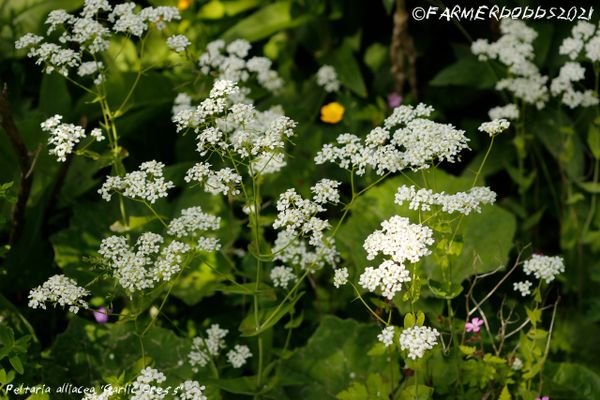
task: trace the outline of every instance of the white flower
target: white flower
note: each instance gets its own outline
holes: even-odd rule
[[[438,331],[434,328],[422,326],[415,326],[403,330],[399,339],[401,350],[408,350],[408,358],[415,360],[423,357],[425,351],[432,349],[437,343],[437,339],[440,335]]]
[[[393,326],[387,326],[389,327],[385,327],[377,337],[379,341],[383,343],[386,348],[393,344],[394,335],[395,333],[395,327]]]
[[[338,288],[346,284],[348,280],[349,276],[348,268],[344,267],[342,268],[338,268],[334,269],[334,278],[333,283],[336,288]]]
[[[43,40],[43,37],[31,33],[27,33],[16,41],[15,44],[15,48],[17,49],[21,49],[29,47],[37,44]]]
[[[141,164],[139,170],[128,173],[123,177],[116,176],[108,177],[98,192],[106,201],[110,201],[112,196],[112,192],[117,192],[121,193],[126,197],[147,201],[153,204],[160,198],[167,197],[167,191],[175,186],[172,181],[165,180],[163,173],[164,164],[153,160]]]
[[[519,110],[515,104],[508,104],[504,106],[495,107],[489,110],[488,114],[491,120],[502,119],[513,120],[517,120],[520,115]]]
[[[63,162],[66,161],[66,156],[72,153],[74,148],[81,139],[85,138],[85,131],[82,127],[71,124],[60,123],[62,116],[56,115],[41,123],[42,130],[49,132],[50,136],[49,137],[48,144],[53,147],[49,149],[49,153],[57,156],[58,160]]]
[[[509,121],[505,119],[498,119],[488,122],[482,123],[477,130],[488,133],[490,137],[492,137],[506,130],[510,125]]]
[[[246,364],[247,359],[253,356],[248,346],[244,345],[235,345],[233,349],[229,351],[226,355],[228,362],[235,368],[239,368]]]
[[[544,279],[548,283],[552,282],[558,274],[563,273],[565,269],[563,258],[559,256],[547,256],[535,254],[530,259],[524,262],[523,269],[526,274],[529,275],[533,274],[538,279]]]
[[[161,372],[150,367],[145,367],[140,373],[134,382],[131,391],[133,395],[130,400],[160,400],[166,398],[167,391],[156,384],[162,383],[166,380],[166,376]]]
[[[329,179],[322,179],[310,188],[313,193],[313,201],[320,204],[330,203],[337,204],[340,200],[340,196],[338,188],[341,184],[340,182]]]
[[[337,92],[340,87],[340,83],[338,79],[337,74],[335,70],[332,66],[328,65],[324,65],[317,71],[317,84],[322,87],[328,92]]]
[[[392,300],[396,293],[401,291],[403,283],[410,281],[411,277],[409,272],[403,264],[399,264],[390,260],[386,260],[380,264],[380,266],[376,268],[370,267],[365,268],[359,279],[359,285],[372,292],[380,288],[383,296],[390,300]]]
[[[175,400],[209,400],[204,394],[205,386],[202,386],[196,381],[187,380],[178,386],[176,392]]]
[[[532,282],[528,281],[524,281],[520,282],[517,282],[513,283],[513,289],[516,291],[520,292],[521,296],[524,297],[531,294],[531,290]]]
[[[78,286],[76,281],[63,275],[54,275],[41,285],[31,290],[28,297],[29,299],[28,306],[35,309],[40,308],[46,309],[45,302],[55,303],[53,305],[68,306],[70,312],[77,313],[80,307],[88,308],[88,303],[81,298],[90,294],[87,290]]]
[[[169,48],[170,48],[176,52],[181,52],[185,51],[185,48],[192,44],[191,43],[189,39],[184,35],[173,35],[168,37],[166,42]]]
[[[104,68],[104,64],[100,61],[99,62],[93,61],[89,61],[91,62],[83,62],[79,67],[78,71],[78,75],[83,77],[84,76],[95,74],[95,73]]]
[[[379,253],[389,256],[397,263],[401,264],[407,261],[415,263],[419,261],[422,257],[430,254],[432,252],[427,247],[433,244],[432,231],[430,228],[417,224],[411,224],[408,218],[398,216],[394,216],[381,223],[383,230],[378,230],[369,235],[365,241],[363,246],[367,253],[367,259],[371,260]]]
[[[90,132],[90,136],[92,136],[95,140],[99,142],[105,139],[105,138],[100,128],[95,128],[91,131]]]
[[[181,270],[181,265],[183,262],[183,255],[190,251],[190,247],[186,244],[173,240],[175,241],[170,242],[168,246],[163,249],[159,258],[157,259],[151,272],[153,279],[156,280],[168,281]]]
[[[517,357],[515,357],[513,361],[512,360],[511,368],[516,371],[521,370],[523,367],[523,363],[521,359]]]
[[[221,218],[203,212],[201,207],[197,206],[184,209],[181,212],[181,216],[171,220],[167,229],[167,234],[182,238],[197,235],[199,232],[215,230],[219,229]]]
[[[221,246],[220,242],[218,238],[200,236],[196,244],[196,249],[200,251],[211,252],[217,251],[220,250]]]
[[[227,347],[224,339],[229,330],[220,328],[219,324],[212,324],[206,332],[206,338],[199,337],[195,337],[192,342],[192,349],[188,355],[188,361],[193,368],[198,366],[203,367],[207,365],[211,358],[216,357],[223,348]]]
[[[280,287],[286,289],[290,282],[294,282],[298,279],[294,273],[292,268],[284,266],[276,266],[271,270],[270,277],[273,282],[273,287]]]
[[[444,192],[439,193],[435,193],[430,189],[423,188],[418,190],[413,186],[400,186],[395,196],[395,203],[401,205],[406,202],[409,202],[409,209],[416,210],[429,211],[432,205],[441,206],[443,212],[450,213],[458,212],[467,215],[474,211],[480,213],[482,204],[493,204],[496,199],[496,193],[492,191],[487,187],[473,187],[467,192],[459,192],[451,195]]]
[[[383,175],[388,172],[397,172],[406,168],[414,170],[429,168],[434,160],[454,162],[460,151],[468,147],[464,131],[458,130],[448,124],[440,124],[424,118],[429,116],[434,109],[423,104],[415,106],[400,106],[394,109],[392,115],[385,120],[383,127],[377,127],[370,132],[364,142],[356,135],[348,134],[343,134],[337,137],[338,146],[327,144],[320,150],[315,158],[317,164],[332,162],[347,170],[352,170],[359,175],[363,175],[368,167],[373,168],[378,175]]]
[[[242,177],[236,173],[233,169],[227,167],[216,171],[212,170],[210,164],[206,163],[198,163],[188,170],[184,179],[187,183],[194,181],[202,183],[205,191],[214,195],[220,194],[227,195],[236,195],[240,194],[240,190],[238,188],[242,181]]]
[[[583,106],[585,107],[590,106],[597,105],[599,101],[592,90],[580,91],[576,91],[573,85],[573,83],[583,80],[585,75],[585,68],[580,64],[576,62],[567,62],[562,66],[558,76],[551,82],[551,93],[555,96],[561,96],[562,102],[572,108]]]

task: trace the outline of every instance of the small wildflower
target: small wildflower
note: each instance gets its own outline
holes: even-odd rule
[[[348,280],[349,274],[348,269],[344,267],[345,268],[341,268],[335,269],[333,285],[337,288],[346,284]]]
[[[111,309],[107,309],[104,307],[100,307],[97,311],[93,311],[93,315],[97,323],[102,324],[103,324],[107,323],[109,319],[109,315],[108,314],[113,310]]]
[[[321,107],[321,116],[320,118],[323,122],[331,124],[335,124],[341,121],[343,117],[345,109],[343,105],[337,102],[333,102],[325,105]]]
[[[465,324],[465,328],[466,332],[480,333],[480,328],[484,323],[484,321],[476,317],[470,320],[472,321]]]
[[[377,337],[379,341],[383,343],[386,348],[390,346],[393,342],[394,334],[395,330],[394,326],[387,326],[389,327],[385,327]]]
[[[418,358],[422,358],[424,355],[426,350],[432,349],[437,343],[437,339],[441,334],[434,328],[423,326],[414,326],[404,330],[400,335],[399,341],[402,350],[408,350],[408,358],[414,360]]]
[[[252,357],[252,353],[251,353],[249,348],[245,345],[235,345],[233,349],[229,351],[226,355],[229,363],[235,368],[239,368],[246,364],[247,360]]]
[[[402,104],[403,98],[400,94],[396,92],[391,92],[387,97],[388,106],[392,109],[396,108]]]
[[[178,3],[177,8],[182,11],[183,11],[189,8],[193,2],[193,0],[179,0]]]
[[[520,292],[521,296],[524,297],[530,294],[531,294],[531,290],[532,282],[528,281],[523,281],[521,282],[517,282],[513,283],[513,289],[516,291]]]

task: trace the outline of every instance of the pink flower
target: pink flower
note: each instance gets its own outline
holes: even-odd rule
[[[107,309],[103,307],[99,307],[98,311],[93,311],[94,319],[95,317],[96,322],[102,324],[107,323],[109,318],[108,314],[113,311],[112,310],[112,309],[107,310]]]
[[[396,92],[392,92],[387,96],[388,106],[393,109],[397,107],[402,103],[403,99],[403,98],[400,94]]]
[[[537,396],[539,397],[536,397],[536,400],[550,400],[550,397],[549,396],[545,396],[541,397]]]
[[[483,320],[480,319],[476,317],[471,320],[472,321],[465,324],[465,328],[466,332],[471,332],[478,333],[480,330],[480,326],[484,324]],[[543,400],[549,400],[547,399],[540,399]]]

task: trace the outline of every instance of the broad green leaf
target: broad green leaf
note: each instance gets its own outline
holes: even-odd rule
[[[387,352],[379,356],[365,356],[365,349],[371,348],[376,341],[379,330],[376,325],[359,323],[353,320],[344,320],[330,316],[325,316],[305,347],[298,349],[292,357],[282,363],[281,375],[289,397],[291,400],[333,398],[338,393],[350,387],[353,382],[364,382],[368,380],[369,374],[390,370],[390,362],[395,379],[399,379],[398,361],[397,354],[391,354],[392,360],[387,359],[391,356]],[[382,376],[385,385],[389,387],[389,373]]]
[[[401,390],[397,399],[400,400],[428,400],[432,398],[434,390],[433,388],[421,384],[415,385],[410,383]]]
[[[350,387],[340,392],[335,397],[340,400],[369,400],[369,395],[367,389],[365,385],[359,382],[353,382]]]
[[[409,328],[414,326],[416,321],[414,315],[411,313],[407,313],[404,318],[404,325],[403,325],[405,329]]]
[[[493,88],[497,79],[493,72],[492,66],[488,63],[479,61],[474,55],[460,58],[457,62],[447,67],[438,73],[430,82],[430,86],[465,86],[480,89],[488,89]]]
[[[239,22],[224,33],[222,38],[228,41],[239,38],[243,38],[251,42],[257,41],[267,37],[279,31],[290,28],[299,26],[307,22],[311,18],[307,14],[296,18],[292,17],[291,12],[292,1],[278,1],[262,8]]]
[[[600,159],[600,127],[595,124],[591,124],[588,130],[587,137],[587,143],[595,159]]]
[[[9,357],[9,361],[10,363],[13,367],[19,374],[23,374],[24,372],[24,368],[21,359],[16,355]]]
[[[44,74],[42,80],[39,96],[39,108],[48,118],[55,114],[59,114],[63,115],[71,111],[72,107],[72,101],[67,86],[67,82],[64,77],[56,73],[51,74]],[[75,125],[79,125],[80,121],[63,120],[62,122],[74,123]]]
[[[502,390],[498,399],[499,400],[512,400],[512,397],[509,390],[507,386],[504,386]]]
[[[591,369],[583,365],[574,363],[566,362],[557,363],[555,362],[547,362],[544,369],[545,382],[552,388],[557,390],[566,391],[564,398],[598,399],[600,392],[600,375]]]
[[[337,72],[340,82],[345,86],[361,97],[367,97],[367,91],[358,62],[357,61],[352,48],[348,41],[344,41],[341,46],[328,55],[323,58],[322,62],[333,66]]]
[[[576,182],[576,184],[587,192],[595,194],[600,193],[600,182]]]

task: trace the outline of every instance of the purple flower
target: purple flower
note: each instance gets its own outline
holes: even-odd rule
[[[108,310],[104,307],[100,307],[97,311],[93,311],[93,314],[96,321],[101,324],[107,323],[109,319],[108,313],[112,312],[112,308]]]
[[[402,104],[403,98],[400,94],[396,92],[392,92],[387,96],[388,106],[393,109]]]
[[[540,396],[536,397],[536,400],[550,400],[550,397],[549,396],[545,396],[541,397]]]
[[[480,326],[484,324],[483,320],[480,319],[476,317],[471,320],[472,321],[465,324],[465,328],[466,332],[471,332],[478,333],[480,330]],[[544,400],[548,400],[546,399],[541,399]]]

